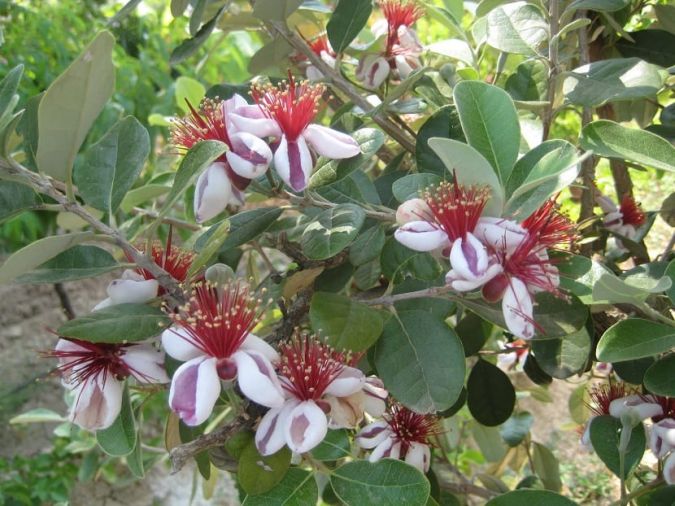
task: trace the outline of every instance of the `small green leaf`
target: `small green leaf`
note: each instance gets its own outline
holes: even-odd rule
[[[558,461],[550,450],[545,446],[533,441],[532,446],[532,456],[534,471],[541,480],[547,490],[558,492],[562,489],[562,483],[560,477],[559,465]]]
[[[133,189],[127,192],[122,201],[119,207],[126,213],[130,213],[134,207],[139,205],[152,199],[154,199],[167,193],[171,190],[171,187],[161,184],[149,184]]]
[[[278,67],[280,63],[286,61],[287,57],[294,51],[285,39],[279,37],[272,40],[261,48],[249,59],[248,70],[253,75],[269,73],[270,69],[274,69]]]
[[[140,433],[138,430],[136,437],[136,443],[133,451],[126,458],[126,462],[129,469],[136,479],[140,479],[144,478],[145,474],[142,445],[140,439]]]
[[[197,107],[200,104],[206,93],[205,87],[198,81],[186,76],[179,76],[175,83],[175,100],[176,104],[184,114],[190,113],[190,109],[187,104],[188,101],[193,107]]]
[[[514,2],[499,6],[490,11],[487,16],[487,43],[498,50],[508,53],[513,53],[533,56],[537,54],[537,47],[548,38],[548,25],[540,9],[534,5],[523,2]]]
[[[594,417],[591,422],[590,429],[590,438],[592,446],[596,453],[614,475],[620,476],[619,443],[620,433],[623,428],[620,420],[608,415]],[[646,441],[644,426],[640,423],[632,429],[629,443],[626,450],[624,468],[624,479],[628,477],[640,461],[645,451]]]
[[[16,182],[4,180],[0,182],[0,222],[10,218],[21,212],[42,204],[42,200],[37,193],[28,186]]]
[[[371,0],[340,0],[330,18],[326,27],[327,36],[334,51],[338,54],[344,52],[366,24],[372,11],[372,4]]]
[[[383,227],[379,226],[373,226],[368,229],[360,233],[350,247],[350,262],[355,266],[359,266],[367,263],[379,257],[385,242],[385,232]]]
[[[630,0],[577,0],[571,3],[567,9],[571,10],[573,9],[578,10],[583,9],[601,12],[612,12],[620,10],[630,4]]]
[[[291,457],[291,453],[289,449],[285,447],[273,454],[268,456],[263,456],[259,454],[254,441],[251,441],[244,449],[239,459],[238,472],[238,481],[242,488],[247,494],[254,495],[266,493],[272,489],[281,482],[289,469]]]
[[[36,269],[17,278],[16,282],[29,284],[54,283],[94,277],[118,269],[119,265],[112,255],[107,251],[99,247],[86,245],[77,245],[59,254],[50,260],[40,265]]]
[[[298,9],[303,2],[303,0],[256,0],[256,1],[253,11],[254,16],[264,21],[285,21],[294,11]]]
[[[495,497],[487,502],[485,506],[521,506],[525,505],[534,506],[577,506],[577,503],[569,499],[549,491],[541,490],[520,489]]]
[[[675,171],[675,148],[665,139],[648,131],[625,127],[617,123],[606,120],[600,120],[587,124],[582,130],[580,144],[583,149],[590,150],[599,156],[629,160],[639,164],[669,171]]]
[[[615,44],[616,49],[625,57],[638,57],[647,62],[667,68],[675,65],[675,55],[672,50],[675,45],[675,35],[665,30],[653,29],[634,31],[629,34],[634,42],[624,38],[619,39]]]
[[[231,250],[256,238],[266,231],[279,217],[282,214],[283,210],[277,207],[272,208],[259,208],[237,213],[229,218],[230,227],[229,234],[220,248],[223,251]],[[197,240],[196,247],[198,251],[202,249],[211,235],[212,235],[219,225],[214,225]]]
[[[505,89],[515,101],[532,101],[537,102],[546,100],[546,96],[548,75],[548,70],[546,64],[540,60],[525,60],[517,66],[515,72],[509,76],[505,84]]]
[[[300,468],[294,467],[289,469],[283,479],[275,486],[263,494],[255,495],[248,495],[242,503],[242,506],[315,506],[318,500],[318,489],[316,481],[312,473]]]
[[[9,111],[10,105],[16,101],[15,96],[23,73],[24,67],[23,65],[18,65],[11,69],[0,82],[0,118],[4,118],[6,114],[10,114],[14,111]]]
[[[456,140],[462,142],[466,142],[457,111],[454,106],[444,106],[432,114],[421,127],[418,133],[416,141],[415,154],[416,163],[418,171],[423,172],[429,172],[443,176],[447,175],[445,166],[443,162],[431,148],[428,142],[430,138],[444,138]]]
[[[673,380],[673,372],[675,369],[675,354],[672,353],[662,358],[649,367],[645,373],[644,378],[645,387],[651,392],[658,395],[669,397],[675,397],[675,383]]]
[[[422,311],[415,310],[401,312],[389,319],[385,326],[375,352],[375,364],[379,374],[391,394],[398,400],[409,408],[421,413],[428,413],[445,410],[453,405],[461,394],[465,372],[465,359],[461,341],[454,331],[441,320],[429,317],[428,313]]]
[[[35,408],[19,415],[15,416],[9,420],[10,424],[14,425],[34,423],[49,423],[56,422],[60,423],[66,421],[65,417],[49,409],[41,408]]]
[[[135,342],[159,335],[171,322],[164,312],[157,308],[143,304],[119,304],[102,309],[69,321],[58,328],[57,334],[62,336],[75,338],[90,342],[115,343]]]
[[[407,200],[420,197],[423,191],[432,186],[438,186],[444,179],[434,173],[418,173],[407,175],[395,181],[392,186],[392,191],[395,198],[401,203]]]
[[[411,275],[416,279],[427,281],[431,281],[437,279],[441,274],[443,269],[437,260],[430,253],[417,252],[412,250],[401,244],[394,238],[390,237],[385,243],[380,259],[382,272],[386,277],[396,283],[400,283],[407,275]]]
[[[598,343],[596,353],[598,360],[605,362],[618,362],[647,357],[670,351],[675,347],[675,328],[643,319],[631,318],[620,321],[609,328],[603,335]]]
[[[105,212],[114,213],[120,205],[128,191],[136,180],[150,151],[150,141],[148,133],[141,123],[131,116],[127,116],[118,122],[100,139],[87,150],[82,164],[78,164],[74,176],[79,192],[87,204]]]
[[[500,427],[500,433],[505,442],[512,447],[518,446],[525,438],[527,436],[534,421],[533,415],[526,411],[515,413]]]
[[[365,212],[361,207],[351,204],[341,204],[335,207],[324,210],[313,220],[308,225],[301,236],[301,244],[303,251],[308,258],[315,260],[321,260],[333,257],[349,245],[356,237],[362,226],[365,219]]]
[[[206,41],[216,26],[221,17],[225,11],[226,5],[223,5],[209,21],[203,24],[196,34],[192,38],[186,39],[177,46],[171,53],[169,61],[171,65],[175,65],[183,61],[195,53]]]
[[[362,303],[353,300],[349,297],[333,293],[317,292],[312,298],[310,306],[310,321],[315,332],[320,333],[334,348],[349,350],[356,352],[366,350],[376,342],[383,329],[383,321],[379,312]]]
[[[37,164],[41,171],[61,181],[70,181],[73,164],[77,153],[94,121],[114,91],[115,71],[112,61],[112,55],[115,39],[109,31],[101,31],[74,62],[51,84],[40,101],[38,112],[39,138],[37,154]]]
[[[105,429],[96,431],[96,440],[105,453],[118,457],[128,455],[133,452],[137,442],[136,426],[127,385],[123,387],[120,413],[111,426]],[[116,381],[111,378],[107,381]]]
[[[319,445],[312,450],[312,457],[320,461],[335,461],[345,457],[351,456],[351,445],[348,432],[344,429],[340,429],[338,430],[329,430],[325,438]]]
[[[76,245],[93,238],[94,234],[90,232],[77,232],[79,233],[66,234],[46,237],[30,244],[12,254],[0,267],[0,284],[8,283],[14,280],[21,275],[30,271],[38,267],[62,252]]]
[[[495,86],[478,81],[462,81],[456,85],[453,91],[454,102],[458,112],[463,130],[469,145],[476,149],[493,167],[502,183],[507,181],[518,156],[518,150],[520,143],[520,126],[517,113],[512,99],[504,90]]]
[[[532,342],[532,351],[538,364],[544,372],[557,379],[565,379],[583,370],[588,362],[591,349],[591,338],[586,328],[582,327],[579,331],[567,335],[562,338],[534,340]]]
[[[231,224],[229,220],[226,219],[213,228],[215,229],[209,231],[211,232],[206,240],[200,246],[199,251],[193,260],[187,273],[186,279],[192,278],[200,269],[206,265],[209,261],[218,251],[222,246],[228,236]]]
[[[512,414],[515,403],[515,390],[507,375],[496,366],[481,359],[474,366],[469,376],[467,384],[468,395],[467,402],[469,410],[474,418],[483,425],[491,427],[504,423]]]
[[[366,461],[356,461],[346,464],[335,470],[330,479],[332,487],[339,499],[347,506],[360,506],[366,504],[370,506],[386,506],[398,504],[409,506],[424,506],[427,502],[430,492],[429,482],[419,470],[398,460],[388,459],[383,459],[374,464]]]

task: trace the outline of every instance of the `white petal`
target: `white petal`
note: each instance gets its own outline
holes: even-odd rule
[[[533,312],[533,303],[532,298],[527,289],[525,284],[518,278],[511,278],[503,296],[502,303],[502,308],[503,314],[508,330],[517,337],[525,339],[531,339],[534,335]]]
[[[274,155],[274,165],[275,169],[284,182],[296,191],[300,191],[304,190],[308,183],[313,167],[313,162],[312,157],[306,142],[301,135],[295,142],[288,142],[284,135]]]
[[[414,221],[429,221],[432,215],[431,211],[426,201],[420,198],[414,198],[406,201],[399,205],[396,212],[396,221],[400,226]]]
[[[223,211],[230,200],[232,193],[232,185],[226,171],[225,165],[221,162],[217,162],[210,165],[198,178],[195,186],[194,201],[194,212],[196,220],[199,223],[206,221],[214,217]]]
[[[113,305],[128,303],[142,303],[152,299],[157,296],[159,285],[157,281],[153,279],[149,280],[142,278],[139,280],[135,277],[130,276],[126,270],[121,279],[114,280],[107,286],[107,293],[111,300]]]
[[[473,232],[476,237],[486,245],[496,250],[500,251],[504,250],[510,253],[520,244],[527,235],[527,231],[519,225],[513,221],[500,218],[482,217],[479,220]]]
[[[312,65],[308,65],[305,70],[305,74],[307,79],[312,82],[314,82],[322,80],[324,76],[322,72]]]
[[[108,375],[104,378],[102,373],[83,382],[75,391],[75,400],[70,415],[70,420],[84,429],[92,431],[107,428],[115,421],[121,409],[122,395],[122,383]]]
[[[663,409],[659,404],[650,402],[639,395],[630,395],[616,400],[614,400],[610,403],[609,410],[610,415],[614,417],[619,418],[629,413],[641,420],[653,417],[663,415]]]
[[[656,423],[652,426],[652,431],[657,433],[659,437],[663,439],[668,445],[675,447],[675,419],[670,418],[666,418]]]
[[[247,132],[262,138],[272,136],[277,137],[281,135],[281,131],[276,121],[266,117],[257,105],[247,105],[238,108],[228,116],[235,127],[240,131]]]
[[[388,392],[384,387],[383,381],[374,376],[366,377],[366,382],[363,388],[363,392],[365,397],[364,408],[365,412],[374,417],[380,417],[386,409],[386,400],[388,396]]]
[[[62,353],[71,353],[69,354],[79,353],[87,350],[86,348],[74,342],[67,339],[59,339],[55,347],[55,352]],[[60,356],[58,359],[59,365],[64,367],[73,362],[78,360],[78,357],[74,356]]]
[[[303,133],[304,138],[319,155],[332,159],[341,159],[350,158],[361,153],[360,145],[349,135],[324,126],[314,124],[310,124]]]
[[[321,408],[313,401],[302,401],[289,414],[289,418],[285,426],[285,436],[287,445],[293,452],[302,453],[306,453],[315,447],[325,438],[328,427],[328,422],[325,414]]]
[[[288,420],[288,415],[299,402],[293,399],[287,401],[282,407],[270,409],[262,418],[256,431],[255,438],[256,447],[261,455],[265,456],[273,454],[280,450],[286,444],[285,433],[285,426]]]
[[[417,68],[421,66],[419,59],[413,56],[400,54],[402,55],[397,55],[394,59],[395,65],[399,75],[400,79],[405,79]]]
[[[388,32],[388,24],[386,18],[380,18],[372,24],[371,29],[372,34],[377,38],[386,35]]]
[[[447,246],[449,243],[446,233],[438,227],[426,221],[411,221],[399,227],[395,232],[395,236],[396,240],[405,246],[416,251],[426,252],[435,250],[439,248]]]
[[[226,157],[233,171],[240,176],[249,179],[254,179],[265,173],[273,158],[273,154],[268,144],[261,139],[247,132],[241,132],[230,135],[233,150],[226,152]]]
[[[240,347],[241,350],[252,350],[262,354],[272,363],[278,362],[280,357],[278,353],[269,343],[257,336],[251,333],[250,332]]]
[[[238,384],[242,392],[246,397],[255,402],[264,406],[272,408],[281,407],[284,402],[284,394],[280,383],[272,365],[268,359],[262,354],[252,350],[243,351],[239,350],[230,357],[234,360],[237,366],[237,378]]]
[[[423,47],[419,39],[415,30],[405,25],[400,25],[397,30],[397,34],[399,39],[400,46],[408,51],[408,53],[414,54],[415,53],[420,53],[423,51]]]
[[[391,437],[388,437],[375,447],[375,448],[369,457],[369,462],[376,462],[383,458],[387,458],[398,459],[400,456],[401,447],[401,443],[397,441]]]
[[[488,258],[486,249],[480,241],[471,233],[467,233],[466,239],[460,238],[456,239],[453,243],[450,254],[450,260],[453,270],[457,272],[462,279],[469,280],[473,280],[480,279],[486,271],[488,264]]]
[[[220,380],[216,369],[217,359],[198,357],[182,364],[173,375],[169,396],[169,403],[172,410],[178,414],[185,424],[193,426],[199,425],[208,419],[220,394],[221,388]]]
[[[97,311],[114,305],[113,300],[109,297],[105,299],[104,299],[92,308],[92,311]]]
[[[344,366],[340,373],[327,387],[325,391],[326,394],[340,397],[344,397],[352,394],[362,389],[362,388],[365,383],[365,375],[359,369],[347,366]]]
[[[675,484],[675,452],[672,452],[669,457],[665,460],[663,470],[663,475],[664,479],[667,484],[671,485]]]
[[[426,474],[429,468],[431,453],[428,445],[416,442],[411,442],[405,457],[405,462],[410,465],[415,467]]]
[[[378,421],[370,424],[363,428],[356,436],[355,441],[361,448],[368,449],[374,448],[392,435],[388,422],[382,421]]]
[[[360,391],[349,396],[341,397],[337,397],[330,395],[324,397],[323,400],[327,402],[330,406],[329,419],[329,426],[331,429],[354,428],[360,423],[363,418],[363,402],[365,395]]]
[[[595,195],[596,202],[603,211],[603,212],[608,213],[618,211],[618,209],[614,202],[609,198],[603,195]]]
[[[222,108],[224,116],[227,117],[234,112],[239,108],[248,106],[246,99],[240,95],[235,93],[232,97],[222,102]],[[228,131],[230,130],[228,127]]]
[[[163,349],[172,357],[181,361],[187,361],[197,357],[205,355],[204,351],[193,344],[194,340],[184,328],[177,326],[172,326],[162,332],[161,338]]]
[[[148,344],[142,344],[127,348],[126,353],[122,356],[122,360],[129,368],[132,375],[139,381],[145,383],[168,383],[170,380],[164,368],[164,362],[165,356],[164,352]]]
[[[356,77],[367,87],[372,88],[377,88],[382,84],[389,74],[390,68],[389,64],[385,58],[374,54],[371,54],[366,56],[361,60],[357,69]]]

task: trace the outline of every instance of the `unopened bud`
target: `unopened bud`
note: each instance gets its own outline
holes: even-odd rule
[[[418,198],[414,198],[404,202],[397,208],[396,215],[396,220],[399,225],[403,225],[412,221],[423,221],[428,220],[431,215],[431,211],[425,200]]]
[[[227,265],[221,263],[217,263],[207,268],[205,272],[205,279],[209,282],[215,285],[220,286],[224,285],[231,281],[235,276],[234,271]]]

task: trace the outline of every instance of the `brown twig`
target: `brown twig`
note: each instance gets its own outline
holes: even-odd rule
[[[56,283],[53,285],[59,299],[61,306],[66,317],[69,320],[75,319],[76,315],[71,303],[69,296],[64,287],[62,283]]]

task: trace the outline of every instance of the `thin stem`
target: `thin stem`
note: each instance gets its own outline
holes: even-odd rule
[[[670,319],[651,307],[648,303],[643,303],[638,306],[641,311],[650,317],[662,323],[675,327],[675,320]]]
[[[288,199],[291,203],[303,207],[317,207],[325,209],[332,208],[338,206],[339,204],[317,198],[312,195],[308,192],[302,197],[293,194],[285,190],[282,196]],[[395,222],[395,213],[392,211],[377,211],[366,209],[364,209],[366,216],[384,222]]]
[[[557,76],[559,72],[558,63],[558,49],[559,15],[559,0],[549,0],[549,52],[548,56],[549,66],[548,86],[547,97],[548,104],[544,113],[543,122],[543,141],[549,137],[553,116],[553,110],[555,98]]]
[[[635,499],[641,496],[646,494],[652,490],[660,486],[664,483],[664,479],[657,479],[640,488],[632,493],[628,494],[622,499],[618,501],[613,502],[610,506],[624,506],[628,504]]]
[[[174,218],[168,217],[162,217],[160,222],[167,224],[172,225],[176,227],[188,230],[197,231],[202,230],[202,227],[197,224]],[[146,216],[152,219],[158,219],[159,215],[157,212],[137,207],[131,208],[131,213],[135,215]]]

